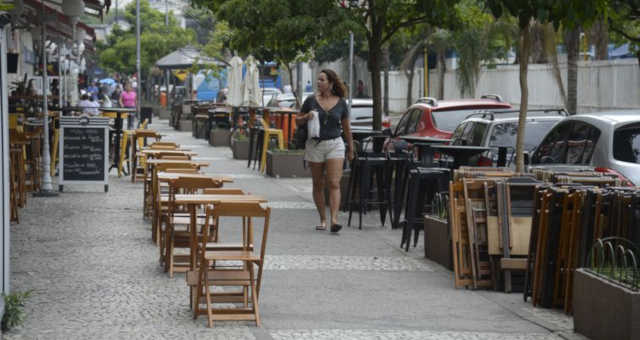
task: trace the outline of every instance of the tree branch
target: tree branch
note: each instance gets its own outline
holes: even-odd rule
[[[383,44],[393,36],[400,28],[412,26],[421,22],[426,21],[427,17],[428,16],[424,16],[420,17],[405,21],[400,23],[394,27],[390,29],[386,35],[382,37],[381,44]]]
[[[636,43],[640,43],[640,37],[634,37],[625,32],[621,29],[615,26],[611,20],[609,20],[610,29],[626,38],[627,39],[631,41]]]

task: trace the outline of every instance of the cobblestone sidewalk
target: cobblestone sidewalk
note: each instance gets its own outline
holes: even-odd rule
[[[558,313],[534,308],[522,302],[521,295],[457,290],[452,288],[450,273],[437,265],[420,257],[421,249],[412,249],[409,253],[399,250],[399,232],[376,226],[377,216],[368,214],[365,229],[345,228],[338,236],[312,230],[317,218],[310,198],[310,179],[274,180],[246,168],[246,162],[232,160],[228,148],[211,148],[204,141],[192,139],[190,133],[178,133],[168,128],[165,121],[160,121],[151,127],[169,135],[165,138],[189,146],[211,165],[206,172],[235,176],[233,185],[268,198],[273,209],[272,225],[261,302],[262,329],[250,323],[235,322],[219,323],[212,329],[207,328],[205,317],[193,320],[189,307],[187,286],[181,274],[172,279],[158,266],[158,250],[150,240],[150,223],[142,218],[142,184],[111,175],[109,193],[103,193],[101,186],[70,185],[56,198],[29,198],[26,208],[21,211],[21,223],[11,226],[11,279],[13,291],[34,290],[25,308],[27,315],[24,325],[4,335],[6,339],[303,339],[321,340],[338,339],[420,339],[501,340],[556,339],[574,337],[571,319]]]

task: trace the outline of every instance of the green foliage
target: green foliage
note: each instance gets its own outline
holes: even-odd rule
[[[210,10],[206,8],[190,7],[186,7],[183,13],[186,19],[186,26],[195,32],[197,41],[201,45],[206,45],[211,38],[211,33],[213,32],[216,22],[215,18]]]
[[[631,47],[631,51],[636,54],[637,57],[640,61],[640,2],[636,0],[611,0],[608,19],[609,27],[612,32],[612,36],[615,43],[620,44],[629,43]]]
[[[26,301],[31,295],[32,291],[26,291],[24,292],[14,292],[4,296],[5,309],[4,314],[2,320],[1,328],[3,332],[5,332],[15,327],[20,325],[23,321],[25,316],[24,307]]]
[[[164,14],[150,7],[148,0],[141,0],[140,5],[141,37],[141,70],[144,76],[153,66],[158,59],[186,45],[195,43],[195,31],[188,29],[182,29],[173,14],[169,12],[169,27],[164,25]],[[116,24],[107,38],[106,43],[98,44],[99,65],[106,70],[129,74],[136,73],[136,67],[135,2],[131,2],[125,9],[123,17],[130,25],[130,29],[124,30]]]
[[[14,8],[14,4],[12,3],[8,3],[3,0],[0,0],[0,11],[9,11],[13,9]]]

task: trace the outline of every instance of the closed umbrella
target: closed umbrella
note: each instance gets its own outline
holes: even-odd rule
[[[230,61],[231,68],[229,76],[229,89],[227,97],[227,102],[232,106],[238,107],[242,105],[243,98],[242,89],[242,68],[243,62],[241,58],[235,55]]]
[[[246,72],[242,87],[243,89],[243,96],[242,105],[244,106],[255,107],[259,106],[262,99],[261,97],[259,85],[259,72],[257,62],[253,56],[249,56],[245,62],[246,68]]]

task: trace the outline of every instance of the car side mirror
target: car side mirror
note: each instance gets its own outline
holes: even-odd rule
[[[382,134],[386,136],[390,137],[392,136],[392,132],[390,128],[386,128],[382,130]]]

